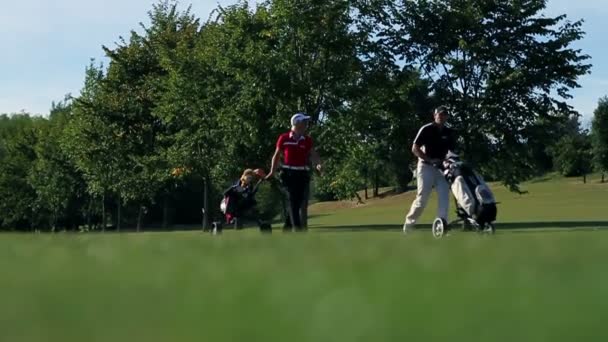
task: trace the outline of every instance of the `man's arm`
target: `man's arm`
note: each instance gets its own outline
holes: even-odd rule
[[[320,157],[317,151],[313,148],[311,149],[311,153],[310,155],[313,165],[317,171],[321,172],[322,170],[322,166]]]
[[[412,153],[418,158],[424,161],[429,162],[429,158],[426,155],[422,150],[422,146],[424,146],[426,139],[426,127],[428,126],[423,126],[418,132],[414,140],[412,147]]]
[[[274,175],[275,172],[278,167],[281,154],[281,152],[280,148],[277,147],[271,161],[271,167],[270,171],[266,177],[266,179],[271,179]]]
[[[426,162],[432,162],[431,158],[430,158],[422,151],[421,146],[417,145],[418,144],[413,144],[412,149],[412,153],[417,157],[421,159]]]
[[[428,125],[421,127],[418,133],[414,140],[412,148],[412,152],[415,156],[428,163],[434,164],[439,161],[435,160],[428,157],[424,151],[423,152],[422,147],[427,143],[428,129]]]

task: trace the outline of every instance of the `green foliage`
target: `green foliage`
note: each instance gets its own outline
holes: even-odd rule
[[[0,228],[12,229],[19,228],[29,228],[35,220],[35,209],[33,204],[36,198],[35,191],[28,181],[28,176],[31,171],[36,155],[34,148],[37,142],[37,132],[43,120],[32,118],[26,114],[18,114],[10,117],[3,116],[2,121],[3,125],[0,129],[2,135],[1,144],[3,153],[0,157]]]
[[[85,206],[88,201],[85,193],[86,185],[74,162],[61,148],[60,141],[70,116],[72,106],[67,100],[53,105],[49,118],[32,118],[25,114],[3,116],[0,126],[0,144],[4,152],[0,157],[0,228],[10,229],[49,229],[57,227],[77,229],[86,214]]]
[[[115,171],[118,157],[120,156],[120,141],[118,140],[120,133],[114,132],[106,120],[108,116],[99,114],[102,110],[106,110],[106,104],[100,97],[102,80],[104,76],[102,66],[97,67],[92,63],[86,70],[84,86],[79,97],[74,100],[71,116],[61,141],[62,148],[75,163],[78,169],[83,175],[87,183],[87,191],[93,196],[100,197],[110,192],[113,181],[117,176]]]
[[[261,185],[256,196],[257,204],[255,210],[255,216],[262,220],[269,221],[277,217],[282,209],[282,205],[281,203],[283,196],[276,184],[270,184],[266,183]]]
[[[312,135],[326,167],[323,176],[314,178],[316,199],[353,199],[362,188],[388,185],[404,191],[413,177],[410,168],[415,160],[409,148],[418,128],[431,119],[432,108],[447,103],[454,113],[452,121],[461,138],[461,148],[465,158],[478,165],[488,178],[500,180],[514,190],[521,181],[553,166],[553,154],[547,152],[558,136],[570,136],[555,148],[560,169],[569,174],[587,170],[574,152],[584,149],[571,132],[574,113],[566,102],[578,76],[588,73],[587,57],[570,46],[582,37],[581,22],[570,22],[563,16],[549,18],[540,16],[546,1],[434,1],[376,0],[372,1],[268,0],[252,6],[246,0],[225,8],[220,6],[203,22],[188,10],[180,11],[175,1],[163,0],[152,6],[149,26],[118,40],[117,46],[103,48],[109,60],[107,66],[90,63],[80,95],[54,105],[48,119],[33,119],[26,115],[0,116],[0,225],[4,227],[93,227],[111,216],[114,221],[131,223],[135,214],[138,227],[147,219],[168,221],[169,216],[198,217],[200,208],[184,213],[166,206],[198,206],[207,192],[207,211],[214,212],[224,183],[237,177],[245,167],[268,167],[277,136],[289,128],[288,119],[295,112],[304,111],[312,116]],[[593,135],[595,163],[605,169],[605,145],[603,101],[595,116]],[[264,186],[259,214],[269,218],[278,211],[276,188]],[[143,206],[154,211],[145,218]],[[123,206],[127,219],[118,218]]]
[[[61,148],[60,141],[71,112],[72,105],[67,102],[61,102],[52,106],[49,120],[38,133],[38,140],[34,149],[36,154],[28,178],[29,183],[35,191],[36,197],[33,203],[35,211],[42,221],[37,223],[37,227],[48,227],[55,229],[60,221],[64,227],[77,229],[83,212],[83,206],[87,199],[85,191],[87,186],[73,161]]]
[[[592,171],[592,160],[591,141],[589,135],[585,132],[572,135],[568,135],[563,137],[559,140],[554,148],[554,159],[557,170],[563,175],[567,177],[584,176]]]
[[[592,139],[594,164],[597,170],[603,173],[608,172],[608,97],[600,99],[598,106],[594,113],[594,118],[592,124],[592,130],[591,135]]]
[[[578,86],[577,78],[589,72],[588,57],[571,45],[584,36],[581,21],[568,21],[566,16],[548,17],[542,13],[546,6],[545,0],[505,1],[449,1],[400,0],[387,2],[376,15],[381,25],[378,34],[381,40],[390,46],[396,54],[419,69],[431,81],[435,98],[451,107],[453,115],[451,122],[460,134],[462,154],[470,161],[481,166],[483,171],[516,190],[518,183],[534,174],[535,164],[526,142],[534,140],[536,144],[544,144],[552,139],[537,140],[528,129],[542,120],[561,120],[574,114],[566,101],[571,97],[569,91]]]

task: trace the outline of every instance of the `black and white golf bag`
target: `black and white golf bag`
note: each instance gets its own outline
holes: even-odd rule
[[[494,196],[492,192],[481,176],[467,164],[461,161],[457,155],[450,153],[443,163],[443,172],[457,203],[457,213],[460,219],[472,224],[477,228],[484,228],[491,225],[496,220],[497,214],[497,204]]]

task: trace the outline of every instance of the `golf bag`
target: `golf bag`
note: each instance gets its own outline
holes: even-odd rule
[[[239,218],[246,214],[246,212],[253,208],[256,204],[255,196],[257,192],[257,186],[242,187],[239,180],[225,191],[224,192],[224,196],[220,204],[220,208],[225,218],[225,223],[230,224]]]
[[[225,224],[232,224],[237,229],[242,229],[244,221],[248,219],[257,222],[261,231],[266,232],[272,229],[270,224],[254,217],[251,217],[256,205],[255,194],[256,196],[261,181],[253,186],[242,187],[239,180],[224,192],[224,196],[220,204],[220,208],[225,220]]]
[[[493,223],[496,219],[497,215],[497,204],[493,193],[483,179],[472,167],[461,161],[457,155],[450,153],[443,163],[443,172],[454,196],[457,206],[457,215],[463,221],[472,225],[478,230],[485,229],[494,230]]]

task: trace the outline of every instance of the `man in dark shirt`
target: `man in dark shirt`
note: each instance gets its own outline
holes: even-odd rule
[[[419,131],[414,141],[412,148],[412,152],[419,159],[417,169],[417,195],[405,220],[404,229],[405,233],[414,228],[417,221],[422,214],[430,196],[433,188],[437,189],[438,199],[438,217],[447,221],[449,205],[449,186],[442,173],[436,166],[444,160],[448,152],[455,150],[456,140],[453,130],[445,126],[449,116],[448,108],[442,106],[436,109],[434,115],[434,121],[422,127]]]

